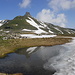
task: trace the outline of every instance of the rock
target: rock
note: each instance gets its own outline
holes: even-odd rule
[[[30,12],[25,12],[27,13],[23,16],[31,16]]]

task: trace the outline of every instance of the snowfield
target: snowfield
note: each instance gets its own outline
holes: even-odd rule
[[[62,46],[66,48],[66,52],[64,49],[60,51],[60,54],[59,55],[54,57],[49,60],[47,64],[50,64],[49,66],[55,69],[56,71],[57,72],[52,75],[75,75],[75,38],[72,39],[74,40],[70,43],[67,43],[63,45]],[[50,61],[52,61],[51,64],[50,63]]]
[[[6,20],[0,20],[0,26],[2,26],[5,21]]]
[[[33,38],[48,38],[58,36],[56,35],[42,35],[38,36],[40,35],[30,34],[20,34],[21,37]]]
[[[47,32],[39,28],[40,27],[34,20],[29,17],[28,16],[29,20],[27,18],[26,20],[29,24],[36,28],[37,28],[37,30],[33,30],[33,32],[38,34],[43,33],[47,33]]]
[[[0,23],[0,27],[1,26],[4,24]]]
[[[43,28],[47,27],[49,29],[49,32],[52,33],[54,33],[50,30],[51,29],[46,26],[48,25],[44,24],[44,22],[40,22],[40,25],[37,24],[34,20],[29,17],[27,17],[31,20],[26,19],[26,20],[28,23],[38,29],[36,30],[32,30],[34,33],[39,34],[43,33],[47,33],[47,32],[39,28]]]

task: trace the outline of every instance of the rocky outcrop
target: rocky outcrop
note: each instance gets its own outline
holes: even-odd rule
[[[30,12],[26,12],[24,16],[31,16]]]

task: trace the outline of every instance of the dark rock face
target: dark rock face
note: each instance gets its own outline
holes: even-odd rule
[[[25,12],[27,13],[23,16],[31,16],[30,12]]]

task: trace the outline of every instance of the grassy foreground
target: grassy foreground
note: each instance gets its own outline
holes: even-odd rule
[[[9,53],[14,52],[18,49],[21,48],[29,47],[38,46],[50,46],[63,44],[71,41],[73,39],[69,38],[55,38],[57,37],[51,38],[33,38],[29,39],[31,38],[25,39],[14,39],[2,40],[0,36],[0,57],[4,57],[5,55]]]

